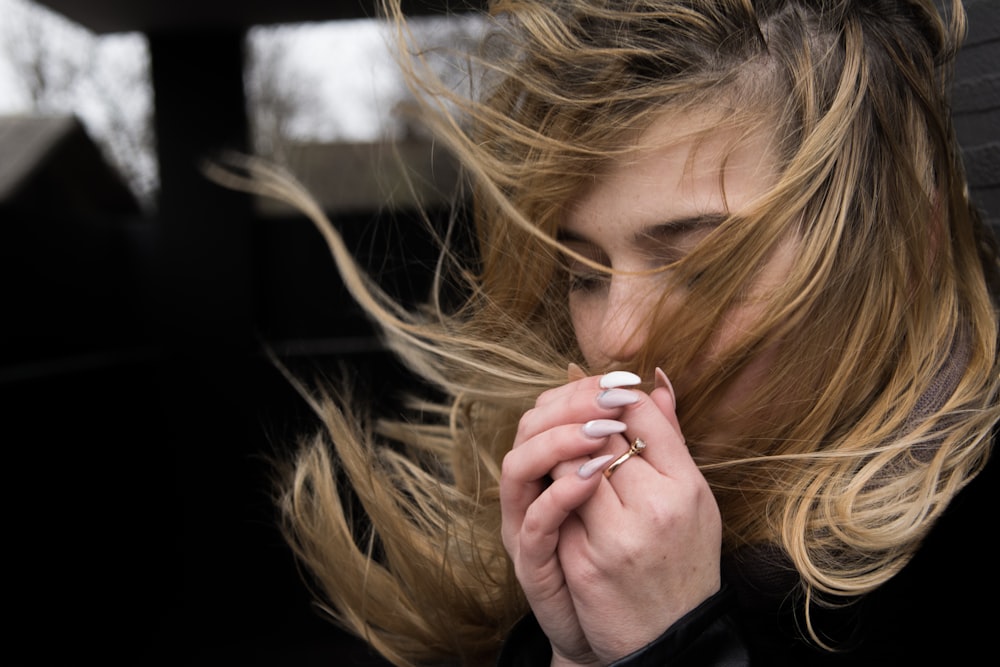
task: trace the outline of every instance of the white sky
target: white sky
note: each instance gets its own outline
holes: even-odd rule
[[[298,80],[316,94],[321,105],[317,112],[301,116],[289,129],[291,135],[299,139],[337,139],[363,141],[377,138],[385,124],[389,113],[386,102],[392,100],[400,85],[396,67],[376,23],[365,20],[256,29],[249,34],[251,42],[256,39],[281,39],[289,50],[288,61],[292,63]]]
[[[19,84],[8,62],[5,58],[0,58],[0,113],[8,113],[16,111],[19,107],[23,106],[18,98],[19,96],[17,91]]]

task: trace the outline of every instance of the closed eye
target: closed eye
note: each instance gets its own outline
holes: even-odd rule
[[[571,292],[594,292],[606,287],[610,279],[610,274],[591,264],[586,263],[579,258],[567,253],[564,257],[565,270],[569,277],[569,288]],[[570,233],[564,231],[559,234],[559,239],[568,250],[601,266],[610,266],[610,261],[604,252],[596,245]]]
[[[569,291],[584,292],[593,292],[605,288],[610,282],[610,274],[591,264],[586,263],[577,258],[570,255],[564,255],[565,269],[569,277]],[[568,248],[577,252],[582,256],[593,261],[600,266],[609,266],[609,261],[594,246],[590,245],[581,246],[573,244],[567,244]]]
[[[723,222],[727,216],[721,213],[700,215],[655,225],[643,229],[633,241],[647,259],[648,264],[652,267],[659,267],[682,260],[713,230]]]
[[[578,267],[568,267],[569,279],[569,288],[571,292],[596,292],[606,288],[610,281],[609,273],[598,271],[588,266],[582,264]]]

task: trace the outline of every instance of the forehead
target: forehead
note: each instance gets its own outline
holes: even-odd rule
[[[694,112],[664,115],[656,120],[644,131],[636,135],[630,146],[587,186],[570,208],[564,227],[580,231],[590,226],[655,224],[673,219],[708,214],[737,212],[761,195],[775,182],[777,166],[771,135],[762,127],[748,129],[727,124],[721,114],[713,111],[702,114]]]

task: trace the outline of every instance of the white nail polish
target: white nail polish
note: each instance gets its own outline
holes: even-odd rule
[[[596,401],[600,408],[611,409],[631,405],[639,401],[639,396],[636,392],[625,389],[607,389],[598,394]]]
[[[602,376],[600,383],[600,387],[604,389],[609,389],[627,386],[632,386],[641,384],[641,378],[636,374],[626,371],[612,371]]]
[[[601,470],[614,458],[614,454],[604,455],[590,460],[580,466],[577,472],[578,476],[583,479],[588,479]]]
[[[627,427],[624,423],[616,420],[600,419],[589,421],[582,426],[582,430],[585,435],[592,438],[600,438],[625,431]]]

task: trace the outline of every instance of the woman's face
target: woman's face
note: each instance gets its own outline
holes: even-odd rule
[[[734,131],[711,131],[696,138],[692,131],[705,127],[703,118],[668,116],[654,123],[637,141],[637,146],[651,146],[613,164],[575,204],[559,233],[566,246],[601,264],[623,272],[645,272],[681,258],[730,214],[738,213],[774,184],[775,162],[765,133],[736,140]],[[570,258],[571,285],[569,299],[570,313],[578,344],[588,364],[594,369],[628,365],[646,340],[651,309],[658,305],[669,274],[625,275],[603,273]],[[722,329],[715,332],[707,354],[722,350],[759,311],[761,301],[750,298],[724,315]],[[792,244],[786,244],[776,252],[747,294],[762,294],[788,274]],[[755,383],[752,377],[763,369],[748,368],[739,384]],[[683,289],[675,289],[671,299],[683,298]]]

